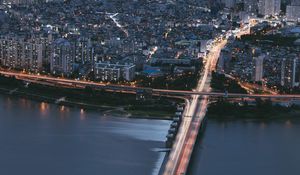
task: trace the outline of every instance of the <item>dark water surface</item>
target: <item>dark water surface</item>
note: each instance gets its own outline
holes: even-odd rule
[[[244,120],[224,121],[208,120],[206,130],[202,138],[197,144],[192,161],[189,174],[194,175],[267,175],[300,175],[300,118],[296,119],[285,119],[272,121],[254,120]]]
[[[99,175],[101,174],[106,175],[115,174],[134,175],[155,174],[165,153],[160,153],[157,148],[164,148],[164,142],[170,123],[169,121],[120,118],[110,116],[104,116],[99,112],[86,112],[79,109],[65,107],[4,96],[0,96],[0,175],[7,175]]]

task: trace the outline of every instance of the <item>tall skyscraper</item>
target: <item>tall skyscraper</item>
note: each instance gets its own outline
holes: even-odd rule
[[[291,5],[300,6],[300,0],[292,0],[291,3]]]
[[[232,56],[230,50],[225,48],[223,50],[222,48],[220,55],[217,66],[217,70],[219,73],[223,73],[227,71],[225,70],[228,70],[230,61],[231,61]]]
[[[258,10],[258,0],[244,0],[244,9],[245,11],[250,13],[251,14],[256,14]]]
[[[286,59],[285,57],[282,61],[281,74],[281,85],[287,88],[292,88],[298,86],[299,86],[299,66],[300,68],[299,62],[300,64],[299,59],[296,55],[292,54],[293,55],[288,55]]]
[[[274,0],[274,11],[275,15],[276,15],[280,14],[281,10],[281,0]]]
[[[51,57],[50,64],[51,73],[58,74],[71,74],[73,71],[74,61],[73,50],[71,45],[70,42],[62,38],[60,38],[53,42],[52,47]]]
[[[16,36],[6,36],[0,38],[0,61],[1,65],[11,68],[22,69],[24,69],[36,72],[42,70],[43,68],[42,61],[43,63],[43,52],[45,49],[44,45],[38,40],[32,39],[25,40],[24,38]]]
[[[254,57],[253,59],[254,63],[253,72],[253,81],[257,82],[262,81],[263,77],[263,65],[265,57],[265,55],[261,55],[257,57]]]
[[[75,61],[75,62],[80,64],[91,63],[91,64],[94,63],[94,49],[93,49],[91,40],[88,38],[82,37],[75,41],[74,45]]]
[[[291,3],[291,5],[287,6],[286,12],[286,16],[288,21],[300,21],[300,0],[293,0]]]
[[[259,14],[264,16],[268,16],[277,15],[280,13],[281,4],[281,0],[259,0],[258,7],[259,5]]]
[[[233,8],[235,6],[236,2],[236,0],[222,0],[222,3],[226,4],[225,5],[225,7],[229,8]]]

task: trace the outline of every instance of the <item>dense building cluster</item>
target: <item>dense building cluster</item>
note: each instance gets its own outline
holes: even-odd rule
[[[300,4],[299,0],[293,0],[283,3],[279,0],[209,0],[199,1],[195,0],[185,1],[156,1],[144,0],[138,1],[54,0],[2,0],[0,7],[0,62],[3,67],[39,73],[48,73],[79,78],[91,78],[103,81],[117,81],[122,80],[131,81],[135,79],[135,75],[145,75],[149,77],[170,76],[179,77],[185,74],[195,74],[197,70],[196,63],[202,61],[212,47],[214,38],[225,36],[230,39],[236,31],[242,28],[250,23],[249,19],[261,17],[282,22],[293,24],[297,22],[300,14],[298,8]],[[250,68],[246,68],[242,71],[249,71],[251,80],[260,82],[268,72],[261,67],[270,57],[262,47],[262,54],[253,56],[247,64]],[[233,53],[230,47],[223,49],[218,65],[218,70],[225,73],[229,67],[231,58],[240,52],[242,48],[239,45]],[[257,30],[269,29],[270,23],[264,22],[251,29],[253,34]],[[282,4],[286,5],[286,17],[282,11]],[[251,45],[251,49],[259,46]]]
[[[5,36],[0,38],[0,59],[1,65],[11,68],[20,69],[25,69],[30,70],[36,72],[43,70],[43,63],[45,63],[50,60],[49,59],[50,50],[49,49],[49,40],[44,38],[23,38],[12,36]]]
[[[288,1],[282,0],[221,0],[222,3],[223,1],[224,6],[228,8],[235,8],[240,6],[237,6],[242,4],[242,6],[244,11],[250,13],[248,14],[254,16],[258,15],[263,16],[269,16],[267,17],[281,15],[283,8],[286,12],[286,20],[291,21],[299,21],[300,19],[300,1],[298,0],[286,0]],[[286,6],[282,6],[283,3]]]
[[[17,5],[24,4],[28,5],[29,4],[41,3],[56,2],[64,2],[64,0],[2,0],[1,2],[4,4],[13,5]]]
[[[288,91],[299,87],[300,79],[300,47],[295,41],[300,35],[300,31],[298,27],[283,27],[266,35],[261,33],[252,33],[252,35],[233,41],[227,45],[227,48],[222,50],[222,51],[218,65],[218,72],[229,74],[240,79],[241,81],[252,82],[259,82],[275,89],[282,89]],[[248,40],[250,36],[254,37],[259,35],[259,39]],[[278,37],[280,37],[282,41],[277,41]]]
[[[220,18],[216,15],[211,15],[209,9],[199,7],[204,4],[196,2],[187,3],[179,2],[175,4],[170,2],[150,1],[96,1],[92,0],[54,1],[23,1],[3,1],[0,13],[0,20],[6,21],[1,24],[1,64],[7,67],[37,72],[43,71],[48,73],[71,76],[88,76],[92,71],[95,78],[106,81],[123,79],[129,81],[135,78],[133,70],[152,76],[195,71],[192,60],[199,59],[205,55],[212,38],[219,35],[220,31],[230,27],[228,18]],[[219,30],[214,26],[220,26]],[[173,68],[173,64],[178,67]],[[159,70],[155,74],[154,70]]]

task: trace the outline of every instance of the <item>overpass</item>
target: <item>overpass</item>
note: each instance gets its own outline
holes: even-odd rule
[[[50,85],[52,84],[70,86],[80,88],[84,88],[88,86],[95,88],[122,92],[127,93],[135,93],[139,90],[147,90],[152,92],[152,94],[158,95],[179,96],[191,96],[195,95],[212,97],[219,98],[256,98],[277,99],[300,99],[300,94],[253,94],[231,93],[212,92],[204,91],[196,91],[198,90],[192,91],[178,90],[156,89],[148,88],[131,86],[111,84],[105,83],[101,83],[89,81],[77,80],[62,78],[55,77],[43,75],[33,74],[29,74],[18,72],[13,72],[2,70],[0,72],[1,75],[9,77],[14,77],[17,79],[41,84]]]

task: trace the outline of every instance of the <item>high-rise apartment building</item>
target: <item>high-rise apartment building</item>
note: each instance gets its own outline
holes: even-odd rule
[[[229,49],[225,48],[223,50],[222,48],[220,55],[217,65],[217,70],[219,73],[223,73],[227,71],[225,70],[228,70],[230,61],[231,61],[232,55]]]
[[[291,0],[291,5],[300,6],[300,0]]]
[[[300,0],[293,0],[291,3],[291,5],[288,5],[286,9],[286,16],[288,21],[300,21]]]
[[[280,12],[281,4],[281,0],[259,0],[258,6],[259,8],[258,7],[259,11],[259,14],[265,16],[271,16],[278,15]]]
[[[233,8],[235,6],[236,2],[236,0],[222,0],[222,2],[225,6],[225,7],[229,8]]]
[[[26,39],[15,36],[8,36],[0,38],[0,61],[1,65],[11,68],[18,69],[23,69],[32,71],[37,72],[43,69],[43,51],[45,51],[45,47],[40,42],[33,39]]]
[[[244,0],[244,10],[247,12],[256,14],[258,10],[258,0]]]
[[[261,54],[263,55],[257,56],[259,57],[254,57],[253,60],[254,64],[253,69],[253,81],[256,82],[262,81],[263,77],[263,72],[264,72],[263,68],[264,58],[265,60],[265,55]]]
[[[288,55],[286,59],[285,57],[282,61],[281,74],[281,85],[284,87],[288,88],[292,88],[298,86],[299,86],[299,71],[300,65],[299,58],[294,54],[290,55]]]
[[[93,49],[91,39],[83,37],[81,37],[74,42],[74,50],[75,62],[80,64],[84,64],[88,63],[93,64],[95,60],[94,59],[94,47]]]
[[[70,42],[65,39],[61,38],[56,40],[52,43],[51,53],[50,66],[51,73],[56,74],[61,74],[70,75],[72,72],[73,74],[74,66],[74,55],[72,46]]]

